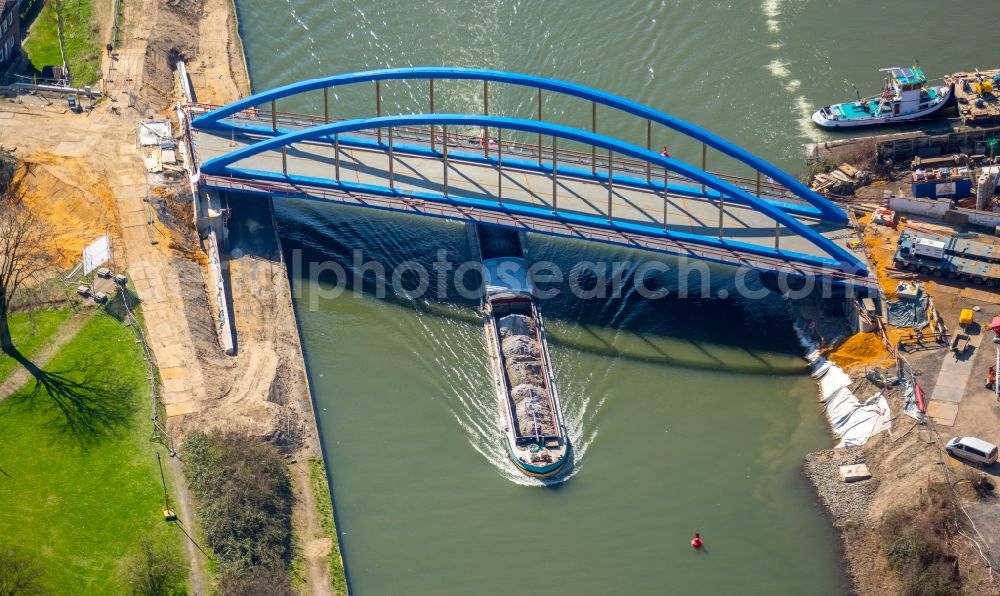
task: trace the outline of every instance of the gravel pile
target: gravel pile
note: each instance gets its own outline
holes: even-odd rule
[[[821,501],[830,513],[836,527],[842,528],[849,522],[863,522],[867,520],[869,508],[877,486],[874,478],[858,482],[844,483],[839,476],[839,466],[865,463],[864,455],[857,449],[846,448],[812,453],[806,456],[803,468],[804,473],[814,486]]]
[[[536,339],[536,329],[534,319],[522,315],[509,315],[499,319],[497,324],[502,341],[501,348],[504,356],[505,370],[511,389],[511,397],[514,403],[516,424],[519,436],[549,436],[557,434],[548,394],[546,390],[540,349]]]

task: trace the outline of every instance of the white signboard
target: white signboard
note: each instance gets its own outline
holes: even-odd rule
[[[108,236],[104,235],[88,246],[84,249],[83,258],[83,270],[85,276],[105,263],[110,259],[110,245]]]
[[[946,183],[940,183],[936,184],[936,196],[940,197],[941,196],[954,195],[956,192],[956,186],[955,182],[950,182]]]

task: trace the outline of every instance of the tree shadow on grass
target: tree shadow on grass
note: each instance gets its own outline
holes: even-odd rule
[[[51,426],[62,436],[73,439],[84,447],[95,444],[108,437],[116,436],[129,425],[135,410],[135,405],[131,395],[133,388],[127,380],[121,376],[114,366],[109,366],[106,358],[96,355],[84,363],[80,363],[66,370],[54,371],[41,369],[14,348],[5,351],[30,373],[34,379],[33,389],[16,391],[6,402],[11,406],[26,403],[33,407],[52,407],[57,414],[51,418]]]

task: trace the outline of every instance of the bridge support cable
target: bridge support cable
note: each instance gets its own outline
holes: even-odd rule
[[[703,141],[702,146],[702,150],[701,167],[702,171],[707,171],[707,146]],[[702,193],[705,193],[706,187],[703,182],[702,187]]]
[[[591,132],[597,134],[597,103],[593,101],[591,103],[592,112],[591,127]],[[596,175],[597,171],[597,146],[591,146],[591,171],[592,175]]]
[[[389,185],[391,189],[395,189],[394,178],[394,160],[395,162],[393,143],[393,127],[389,126],[388,129],[388,167]]]
[[[652,151],[652,121],[648,119],[646,121],[646,147],[647,151]],[[646,180],[647,184],[651,184],[652,168],[652,164],[647,161],[646,164]],[[666,190],[666,182],[664,187]]]
[[[381,108],[381,80],[376,78],[375,83],[375,97],[376,117],[381,117],[382,113]],[[377,132],[377,141],[380,145],[382,141],[382,129],[378,127]]]
[[[542,87],[537,87],[537,121],[541,123],[543,121],[542,112]],[[542,154],[542,134],[540,131],[537,137],[538,165],[541,166],[543,161]]]
[[[718,201],[719,210],[718,235],[721,241],[724,237],[724,224],[725,202],[725,196],[721,194]]]
[[[552,138],[552,194],[551,196],[552,212],[557,213],[558,209],[557,205],[558,189],[557,162],[558,161],[557,154],[557,139],[554,135]]]
[[[429,81],[429,110],[431,114],[435,113],[435,79],[431,78]],[[436,150],[435,143],[435,125],[430,125],[430,145],[432,154]]]
[[[448,131],[447,126],[442,126],[442,131],[443,139],[442,143],[443,165],[443,195],[446,199],[449,195],[448,175],[449,171],[448,146]]]
[[[613,198],[614,194],[613,185],[613,169],[612,152],[609,148],[608,155],[608,171],[609,173],[607,183],[608,192],[607,201],[607,213],[609,222],[613,222]]]
[[[483,116],[489,116],[489,80],[483,80]],[[484,125],[482,135],[483,157],[487,159],[489,158],[489,127]]]
[[[341,180],[341,151],[340,147],[339,134],[334,135],[335,171],[335,180],[339,183]]]
[[[497,194],[498,204],[502,206],[503,182],[503,138],[501,129],[497,129],[497,171],[498,175],[497,182]]]

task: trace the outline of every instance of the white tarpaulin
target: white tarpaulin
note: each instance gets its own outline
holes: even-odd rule
[[[152,146],[161,146],[164,142],[172,137],[171,125],[168,120],[162,120],[160,121],[148,121],[140,122],[138,128],[139,145],[143,147]]]
[[[836,365],[830,365],[820,379],[821,396],[832,430],[842,441],[837,447],[863,445],[873,435],[890,428],[891,415],[888,404],[881,392],[875,394],[862,405],[858,399],[850,390],[851,378]],[[819,370],[822,363],[813,361],[814,369]]]
[[[105,263],[110,259],[110,245],[108,236],[105,235],[86,247],[83,254],[83,272],[86,276]]]

